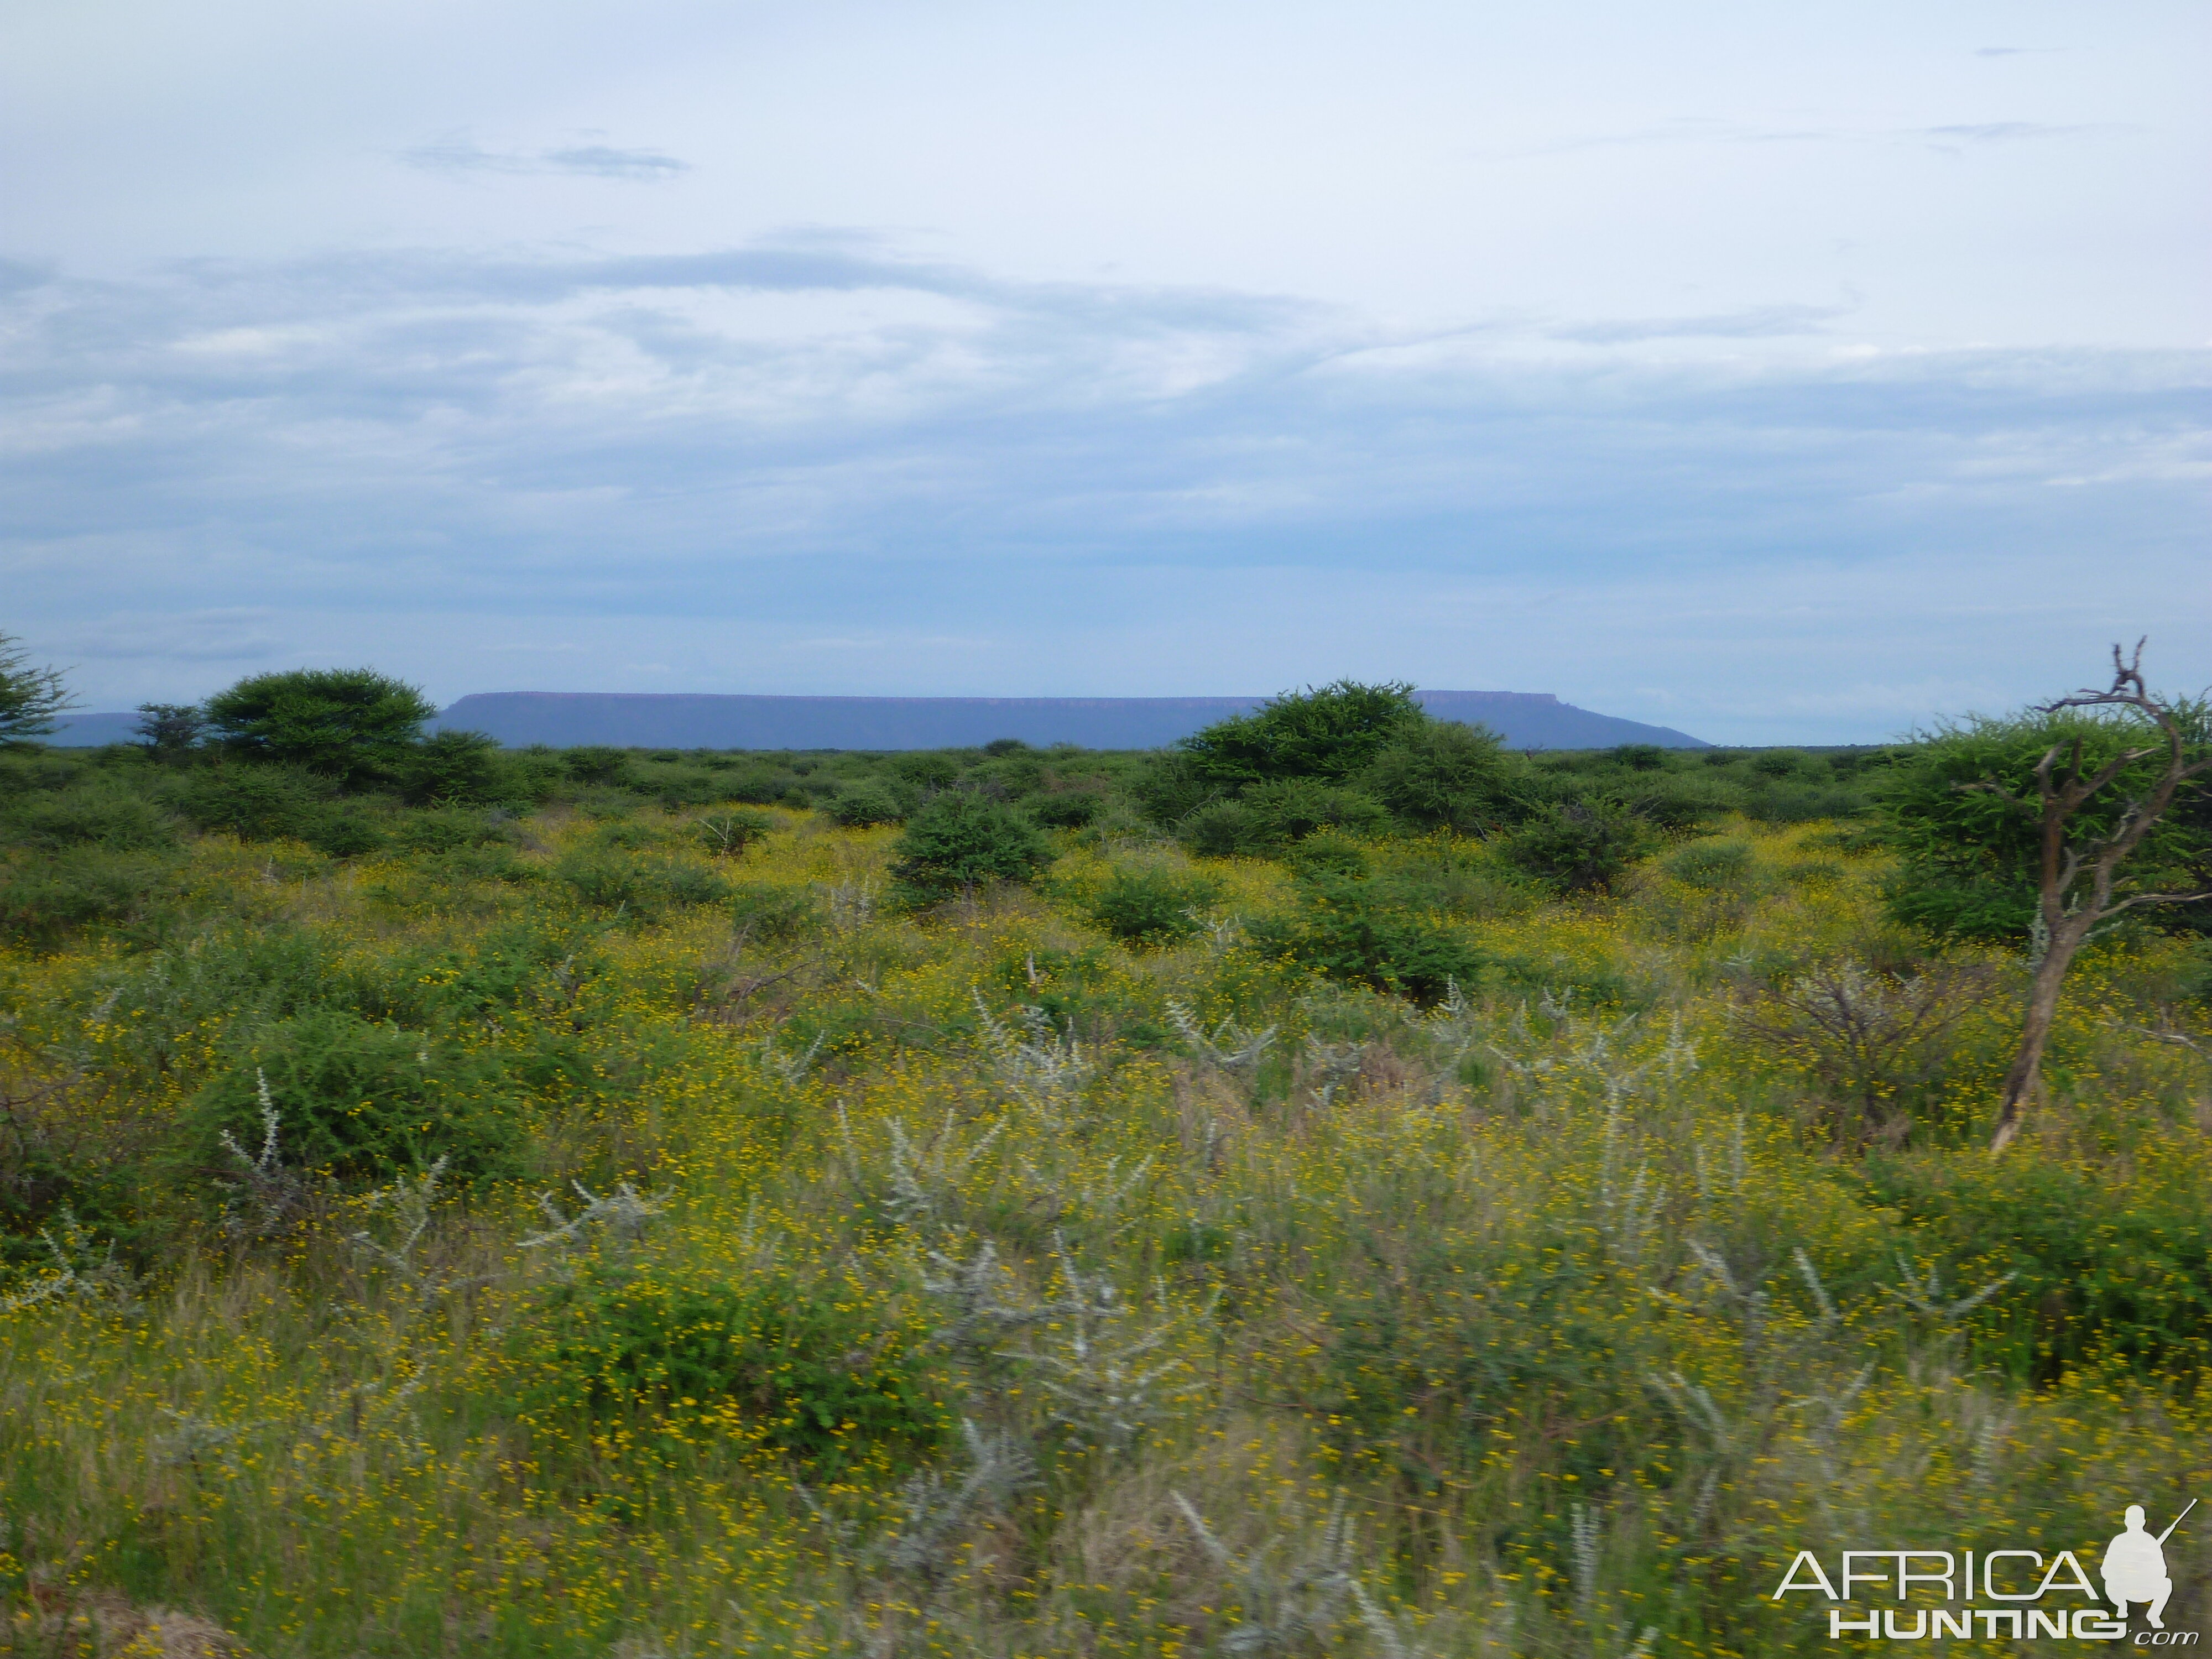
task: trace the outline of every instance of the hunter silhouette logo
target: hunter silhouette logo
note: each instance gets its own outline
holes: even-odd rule
[[[2154,1629],[2164,1629],[2162,1614],[2173,1587],[2164,1561],[2163,1545],[2197,1504],[2194,1498],[2166,1530],[2154,1536],[2145,1531],[2145,1511],[2141,1505],[2130,1505],[2124,1515],[2126,1530],[2114,1536],[2106,1547],[2100,1571],[2108,1596],[2124,1621],[2128,1617],[2130,1602],[2148,1602],[2148,1623]]]
[[[2143,1607],[2148,1627],[2133,1634],[2130,1645],[2152,1648],[2195,1647],[2200,1632],[2166,1631],[2163,1615],[2174,1589],[2163,1552],[2165,1545],[2197,1504],[2193,1498],[2162,1532],[2149,1533],[2142,1505],[2127,1506],[2124,1529],[2110,1540],[2098,1565],[2102,1595],[2072,1550],[2046,1557],[2042,1552],[2020,1548],[1844,1550],[1832,1577],[1814,1551],[1799,1551],[1771,1596],[1778,1601],[1801,1592],[1826,1599],[1830,1639],[1920,1640],[1979,1636],[1982,1639],[2130,1641],[2130,1608]]]

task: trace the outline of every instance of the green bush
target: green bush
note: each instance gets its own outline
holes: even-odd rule
[[[768,814],[750,811],[727,810],[702,816],[693,826],[698,844],[712,856],[741,857],[747,849],[763,840],[775,829],[775,820]]]
[[[441,854],[511,840],[512,833],[502,818],[459,806],[420,810],[404,814],[398,821],[395,838],[401,846],[411,851]]]
[[[328,781],[301,769],[284,766],[232,764],[197,769],[183,775],[173,794],[180,812],[204,830],[230,833],[246,842],[302,836],[320,817],[334,788]]]
[[[785,1455],[826,1476],[860,1464],[899,1468],[927,1460],[945,1439],[952,1419],[921,1357],[924,1335],[859,1304],[850,1293],[803,1285],[787,1275],[763,1273],[742,1282],[683,1283],[661,1272],[602,1267],[552,1291],[524,1340],[535,1340],[520,1406],[525,1419],[569,1414],[664,1423],[693,1437],[732,1414]]]
[[[1474,985],[1488,960],[1474,945],[1433,915],[1408,907],[1408,892],[1389,880],[1315,873],[1303,879],[1302,903],[1288,916],[1263,918],[1249,930],[1255,946],[1318,970],[1331,978],[1429,1002],[1444,996],[1449,982]]]
[[[1097,793],[1083,790],[1051,793],[1032,798],[1026,805],[1036,822],[1051,828],[1078,829],[1093,823],[1104,809],[1105,802]]]
[[[844,789],[830,799],[823,811],[832,821],[847,827],[862,827],[903,822],[909,809],[905,799],[884,783],[872,780]]]
[[[605,745],[582,745],[559,751],[559,759],[571,779],[580,783],[605,787],[618,787],[629,781],[630,757],[629,750]]]
[[[376,1024],[343,1009],[312,1008],[291,1018],[254,1025],[226,1044],[225,1067],[192,1100],[188,1113],[192,1152],[203,1170],[220,1173],[232,1161],[220,1138],[228,1130],[243,1147],[258,1148],[262,1135],[259,1080],[265,1078],[280,1123],[283,1161],[343,1182],[376,1184],[446,1158],[453,1179],[498,1178],[520,1174],[521,1131],[496,1063],[396,1025]]]
[[[57,854],[25,858],[11,866],[0,866],[0,934],[36,946],[48,948],[77,928],[133,921],[171,883],[173,866],[158,854],[81,847]]]
[[[1538,811],[1502,842],[1504,854],[1518,867],[1569,892],[1607,890],[1615,880],[1651,849],[1655,838],[1649,826],[1624,806],[1599,799],[1550,804]]]
[[[1279,696],[1252,713],[1214,723],[1176,745],[1197,773],[1218,785],[1235,787],[1275,779],[1296,778],[1343,781],[1369,766],[1389,744],[1425,720],[1407,684],[1370,685],[1346,680],[1321,688]]]
[[[1267,836],[1257,814],[1237,799],[1217,799],[1197,807],[1181,820],[1176,828],[1177,838],[1194,852],[1212,858],[1253,854],[1267,849]]]
[[[1135,945],[1163,945],[1189,937],[1200,931],[1201,925],[1189,912],[1206,910],[1219,899],[1219,884],[1203,876],[1156,866],[1118,868],[1087,906],[1090,916],[1114,937]]]
[[[0,819],[0,836],[20,844],[51,850],[81,845],[94,845],[118,850],[168,849],[178,844],[175,829],[168,817],[144,798],[112,785],[92,783],[60,791],[21,798]]]
[[[1736,839],[1718,839],[1698,842],[1677,850],[1664,860],[1661,867],[1670,876],[1689,886],[1712,890],[1741,885],[1749,878],[1753,868],[1752,850],[1748,843]]]
[[[1423,829],[1449,828],[1466,831],[1488,827],[1498,817],[1509,767],[1498,736],[1485,727],[1452,721],[1430,721],[1403,732],[1382,750],[1361,775],[1362,785],[1391,812],[1410,825]]]
[[[554,866],[552,874],[589,904],[619,909],[641,921],[652,921],[670,908],[720,902],[730,896],[728,881],[713,870],[675,860],[648,860],[598,852],[571,853]]]
[[[447,730],[438,732],[406,751],[396,769],[397,781],[409,804],[483,805],[503,804],[527,797],[529,792],[517,769],[509,766],[497,740],[481,732]]]
[[[811,893],[790,887],[763,883],[740,884],[733,889],[729,903],[733,923],[750,938],[766,942],[779,942],[802,936],[817,929],[822,921],[821,909]]]
[[[1053,850],[1033,823],[1010,805],[965,791],[952,791],[938,795],[914,813],[893,849],[895,856],[890,872],[902,894],[913,903],[933,902],[992,880],[1026,882],[1053,860]]]
[[[367,669],[287,671],[249,677],[210,699],[204,707],[210,729],[231,750],[247,757],[289,764],[352,785],[403,774],[415,750],[421,726],[437,711],[416,688]]]
[[[1380,802],[1358,788],[1332,786],[1311,779],[1285,779],[1257,785],[1243,793],[1240,803],[1253,817],[1263,846],[1284,847],[1323,830],[1336,830],[1356,838],[1382,834],[1389,828],[1389,815]]]

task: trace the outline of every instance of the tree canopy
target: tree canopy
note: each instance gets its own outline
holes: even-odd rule
[[[14,636],[0,632],[0,747],[28,742],[52,732],[57,716],[73,705],[60,672],[52,666],[34,667],[29,654]]]
[[[229,748],[251,757],[287,762],[349,782],[389,771],[404,760],[423,723],[438,711],[417,688],[367,668],[347,670],[292,670],[249,677],[210,699],[204,708],[209,726]]]

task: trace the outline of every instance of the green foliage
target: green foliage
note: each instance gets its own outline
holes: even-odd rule
[[[727,810],[706,815],[696,822],[694,828],[698,844],[713,857],[742,857],[747,849],[763,840],[775,829],[775,819],[763,812],[737,810]]]
[[[1997,942],[2024,940],[2035,911],[2039,837],[2034,768],[2055,745],[2079,754],[2081,770],[2091,772],[2141,743],[2142,727],[2126,720],[2068,712],[1971,720],[1940,729],[1899,755],[1881,775],[1877,798],[1881,839],[1899,856],[1900,868],[1889,901],[1892,915],[1945,938]],[[2116,897],[2135,891],[2186,891],[2204,886],[2212,869],[2212,826],[2206,823],[2201,781],[2121,866]],[[2081,851],[2112,833],[2129,800],[2145,791],[2162,767],[2163,747],[2124,769],[2112,786],[2082,805],[2074,822],[2069,844]],[[2063,755],[2055,775],[2063,778],[2069,760]]]
[[[151,853],[109,850],[100,847],[76,847],[0,867],[0,934],[42,949],[54,945],[76,929],[133,920],[170,884],[173,869],[170,861]]]
[[[1431,720],[1403,729],[1376,757],[1362,775],[1363,786],[1398,818],[1420,830],[1447,828],[1464,832],[1486,828],[1497,820],[1510,771],[1499,737],[1487,728],[1459,722]]]
[[[1263,918],[1250,928],[1255,946],[1341,981],[1429,1003],[1445,995],[1449,982],[1474,985],[1488,959],[1472,943],[1435,915],[1414,908],[1419,895],[1395,881],[1315,872],[1302,881],[1301,904],[1289,915]]]
[[[198,769],[184,775],[171,793],[180,811],[204,830],[230,833],[248,842],[289,837],[301,838],[323,813],[334,789],[329,780],[299,768],[231,764]]]
[[[206,731],[206,716],[198,705],[148,703],[138,706],[139,720],[134,728],[149,757],[160,763],[174,764],[186,760],[198,749]]]
[[[1324,830],[1341,830],[1352,836],[1380,835],[1389,828],[1389,815],[1377,800],[1358,790],[1306,778],[1273,781],[1250,788],[1236,799],[1215,801],[1192,812],[1179,827],[1180,838],[1194,850],[1211,856],[1263,855],[1278,852]]]
[[[770,943],[785,941],[814,931],[821,923],[820,908],[809,891],[787,886],[761,883],[739,884],[733,889],[729,903],[733,923],[750,939]]]
[[[395,769],[397,781],[409,804],[473,805],[504,804],[526,796],[528,791],[515,769],[507,766],[497,740],[480,732],[442,729],[405,750]]]
[[[580,745],[559,751],[560,759],[569,776],[578,782],[604,786],[620,786],[628,781],[630,771],[630,758],[628,750],[604,745]]]
[[[246,757],[296,765],[349,785],[371,781],[404,772],[422,724],[437,712],[417,689],[368,669],[288,671],[249,677],[210,699],[205,707],[210,728],[234,751]]]
[[[1027,808],[1037,823],[1051,828],[1078,829],[1093,823],[1106,807],[1102,795],[1086,789],[1046,793],[1031,799]]]
[[[521,1126],[495,1063],[414,1031],[372,1022],[342,1008],[310,1008],[291,1018],[253,1026],[227,1044],[223,1068],[193,1097],[186,1121],[193,1157],[202,1168],[220,1175],[234,1163],[220,1138],[228,1130],[242,1147],[259,1148],[263,1132],[259,1084],[264,1077],[279,1120],[283,1162],[346,1183],[374,1185],[447,1158],[449,1175],[459,1180],[512,1176],[520,1172]]]
[[[411,851],[441,854],[507,841],[513,833],[501,816],[448,805],[408,813],[400,820],[396,839],[399,845]]]
[[[114,784],[90,781],[63,790],[21,797],[0,812],[0,834],[21,845],[51,851],[77,846],[97,846],[117,850],[169,849],[178,843],[172,819],[145,798]]]
[[[913,815],[895,846],[890,873],[903,895],[914,902],[933,902],[992,880],[1027,882],[1053,860],[1052,849],[1032,821],[1011,806],[966,791],[951,791],[934,797]]]
[[[51,666],[33,667],[29,654],[14,636],[0,632],[0,749],[29,742],[52,732],[57,717],[74,705],[59,671]]]
[[[1503,841],[1504,854],[1518,867],[1569,892],[1606,891],[1626,871],[1650,851],[1655,839],[1649,825],[1625,807],[1606,800],[1581,800],[1545,805]]]
[[[1091,917],[1115,938],[1134,944],[1157,946],[1194,935],[1202,926],[1191,912],[1203,913],[1219,900],[1220,884],[1207,878],[1158,865],[1117,868],[1086,906]]]
[[[1913,1229],[1917,1249],[1931,1260],[1971,1261],[1989,1278],[2015,1273],[2017,1290],[1976,1316],[1980,1351],[2020,1376],[2047,1383],[2074,1370],[2118,1364],[2142,1375],[2201,1375],[2212,1360],[2212,1200],[2198,1159],[2138,1169],[2125,1184],[2116,1184],[2100,1172],[2037,1153],[2000,1159],[1911,1156],[1873,1159],[1864,1178],[1871,1200],[1894,1208]]]
[[[587,903],[607,908],[619,908],[634,920],[650,921],[671,908],[717,902],[729,898],[729,881],[714,870],[674,860],[647,860],[595,852],[570,854],[556,864],[552,873]]]
[[[861,827],[898,823],[905,819],[909,809],[905,797],[884,783],[871,781],[841,792],[828,802],[824,812],[832,821],[846,827]]]
[[[1662,867],[1670,876],[1689,886],[1709,890],[1718,890],[1741,885],[1751,877],[1753,866],[1750,844],[1735,837],[1700,841],[1680,848],[1662,860]]]
[[[551,1291],[531,1334],[540,1346],[526,1362],[523,1413],[529,1418],[577,1411],[598,1418],[662,1423],[689,1434],[709,1433],[730,1414],[816,1475],[834,1475],[857,1464],[897,1469],[927,1458],[945,1440],[951,1419],[921,1358],[920,1333],[884,1318],[847,1291],[802,1284],[787,1274],[762,1273],[741,1283],[674,1280],[664,1272],[601,1266]]]
[[[1217,722],[1177,744],[1198,775],[1218,785],[1237,785],[1282,779],[1346,780],[1369,766],[1387,746],[1425,720],[1407,684],[1368,685],[1345,679],[1328,686],[1278,696],[1252,713]]]

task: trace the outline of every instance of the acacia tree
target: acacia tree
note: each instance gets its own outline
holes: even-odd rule
[[[2036,840],[2037,911],[2034,929],[2040,951],[2027,1000],[2021,1042],[2004,1080],[1991,1150],[2001,1151],[2018,1136],[2052,1026],[2063,982],[2073,959],[2098,928],[2138,908],[2212,899],[2212,891],[2116,893],[2123,866],[2197,779],[2212,769],[2203,705],[2178,707],[2148,692],[2140,668],[2141,639],[2130,658],[2113,646],[2114,680],[2107,690],[2088,689],[2042,707],[2045,715],[2072,710],[2109,711],[2135,728],[2140,739],[2097,765],[2084,761],[2085,737],[2078,733],[2048,748],[2033,769],[2034,796],[2028,797],[1991,778],[1960,787],[1966,792],[1994,795],[2033,821]]]
[[[51,666],[36,668],[16,637],[0,632],[0,748],[27,743],[52,732],[56,717],[76,704],[69,696],[60,671]]]

